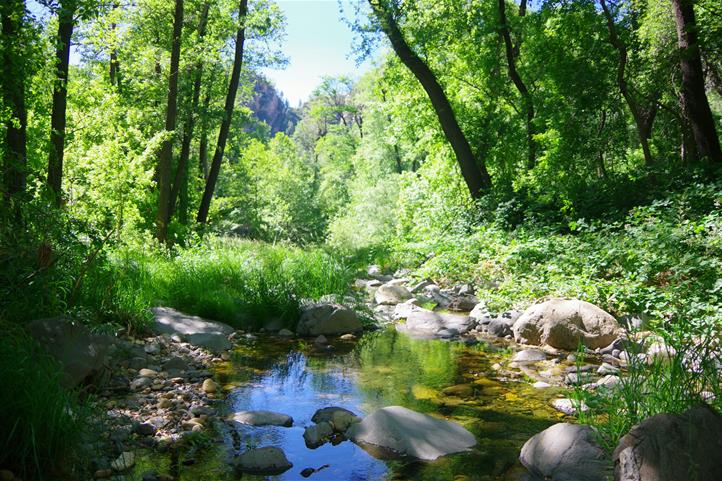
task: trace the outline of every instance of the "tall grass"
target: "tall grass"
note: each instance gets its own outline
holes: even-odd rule
[[[60,371],[56,362],[45,353],[23,330],[12,324],[0,322],[3,338],[0,344],[0,467],[7,468],[23,479],[49,479],[73,478],[71,470],[76,465],[89,410],[80,403],[77,393],[61,388],[59,382]]]
[[[353,270],[339,258],[319,248],[302,249],[286,245],[272,245],[253,241],[211,238],[194,247],[176,250],[172,253],[150,248],[122,248],[110,254],[107,262],[96,266],[84,282],[81,304],[94,307],[102,320],[142,328],[149,316],[149,307],[156,305],[169,306],[188,313],[224,322],[238,328],[259,328],[267,321],[276,320],[288,327],[295,327],[302,299],[317,299],[328,294],[340,296],[347,292],[353,280]]]

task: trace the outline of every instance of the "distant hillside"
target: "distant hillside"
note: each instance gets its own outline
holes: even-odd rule
[[[263,77],[257,76],[254,88],[254,98],[248,103],[248,107],[253,111],[257,119],[266,123],[271,129],[271,134],[273,135],[279,132],[284,132],[290,134],[299,120],[299,116],[293,108],[289,107],[288,102],[278,93],[273,85]]]

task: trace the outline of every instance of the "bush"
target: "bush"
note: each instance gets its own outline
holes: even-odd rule
[[[0,403],[3,412],[0,418],[0,466],[12,470],[16,476],[26,479],[56,479],[62,475],[72,475],[66,471],[75,465],[80,458],[79,450],[87,423],[88,409],[80,403],[77,392],[62,389],[59,384],[60,370],[56,362],[51,358],[21,329],[11,324],[0,322],[0,328],[3,333],[3,340],[0,345]]]

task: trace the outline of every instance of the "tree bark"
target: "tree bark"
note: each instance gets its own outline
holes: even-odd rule
[[[533,136],[536,134],[533,122],[535,115],[535,109],[531,95],[526,85],[520,75],[516,67],[516,61],[519,51],[519,45],[514,45],[511,38],[511,34],[505,10],[505,0],[498,0],[498,4],[500,20],[500,30],[505,46],[508,71],[509,76],[517,89],[522,98],[526,115],[527,147],[528,145],[527,170],[533,169],[536,163],[536,157],[537,147]],[[526,2],[522,2],[520,9],[520,17],[526,13]]]
[[[111,50],[110,54],[109,69],[109,79],[111,85],[117,85],[118,91],[120,91],[121,87],[120,70],[120,66],[117,54],[117,48],[114,46]],[[111,30],[114,36],[117,27],[116,23],[111,23]],[[112,8],[115,10],[119,8],[119,3],[114,3]]]
[[[170,218],[169,201],[171,189],[171,171],[173,138],[171,137],[163,142],[159,156],[157,174],[159,190],[159,195],[156,222],[156,237],[160,242],[165,242],[167,237],[167,229]],[[174,133],[177,113],[178,74],[183,18],[183,0],[176,0],[175,5],[173,31],[173,36],[168,87],[168,98],[165,123],[165,131]]]
[[[446,94],[433,73],[423,60],[414,52],[406,42],[397,24],[392,11],[384,4],[384,0],[369,0],[370,5],[384,32],[389,39],[395,52],[399,58],[418,80],[427,94],[434,108],[443,131],[454,152],[463,177],[473,199],[479,198],[483,192],[491,187],[491,179],[483,159],[479,159],[478,165],[469,143],[460,127]]]
[[[25,102],[25,69],[24,54],[21,41],[25,11],[25,0],[4,0],[0,2],[1,30],[2,79],[0,81],[2,88],[2,98],[4,106],[8,109],[10,114],[4,126],[5,133],[4,138],[3,163],[4,197],[11,199],[24,192],[26,184],[27,150],[26,142],[27,114]]]
[[[232,118],[236,96],[239,84],[242,65],[245,39],[245,24],[248,7],[248,0],[240,0],[238,20],[240,24],[237,32],[234,59],[228,90],[225,103],[224,115],[221,125],[215,151],[197,216],[197,223],[206,223],[211,201],[219,173]]]
[[[649,141],[651,137],[653,124],[657,111],[656,97],[650,101],[650,106],[644,107],[637,102],[631,92],[627,83],[625,74],[628,57],[628,52],[625,44],[621,40],[617,34],[613,17],[607,5],[605,0],[600,0],[601,5],[606,19],[609,35],[610,42],[615,49],[619,52],[619,56],[617,72],[617,81],[618,87],[624,98],[633,117],[642,148],[645,161],[645,165],[650,166],[655,163],[650,148]]]
[[[190,153],[190,146],[193,135],[195,115],[199,103],[203,66],[200,60],[195,66],[194,70],[195,72],[192,95],[191,104],[184,123],[182,145],[175,176],[170,195],[169,204],[169,219],[172,218],[178,196],[181,191],[185,191],[186,197],[185,207],[187,207],[187,186],[188,180],[187,169]],[[198,28],[198,35],[201,42],[205,35],[208,13],[210,5],[207,1],[203,7],[200,18]],[[179,219],[183,225],[187,223],[187,211],[182,210],[179,214]]]
[[[671,0],[675,17],[680,55],[680,63],[682,75],[682,95],[685,109],[696,145],[699,156],[714,164],[722,163],[722,151],[716,129],[715,122],[710,108],[705,89],[704,73],[702,67],[694,8],[694,2],[690,0]]]
[[[48,163],[47,186],[53,197],[53,201],[59,206],[62,201],[62,182],[66,127],[67,123],[67,89],[69,73],[69,62],[70,46],[74,25],[74,17],[77,5],[75,0],[65,0],[60,3],[58,14],[58,31],[56,39],[56,76],[54,84],[52,105],[49,156]]]

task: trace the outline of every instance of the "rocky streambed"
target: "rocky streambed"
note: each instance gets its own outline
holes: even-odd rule
[[[643,358],[671,355],[663,343],[629,336],[613,317],[593,305],[573,300],[548,300],[522,312],[490,313],[468,285],[445,290],[428,281],[412,285],[400,276],[386,276],[373,269],[355,284],[376,322],[364,331],[354,309],[330,302],[306,304],[297,331],[265,329],[260,332],[245,332],[165,308],[155,308],[154,336],[119,340],[89,334],[61,320],[39,320],[35,335],[54,346],[58,357],[75,352],[65,363],[69,385],[80,380],[102,387],[97,392],[97,439],[91,472],[78,479],[155,480],[296,479],[339,480],[519,480],[563,475],[565,469],[587,462],[600,467],[588,479],[602,479],[611,473],[611,458],[600,450],[587,428],[557,422],[573,421],[577,410],[586,408],[569,400],[569,387],[583,385],[585,389],[610,389],[632,356]],[[583,363],[569,350],[580,343],[586,347]],[[567,439],[582,450],[577,453],[559,441]],[[547,458],[555,449],[566,455]],[[714,416],[704,424],[715,426]]]

